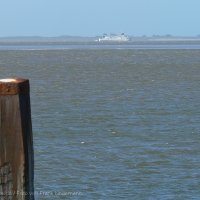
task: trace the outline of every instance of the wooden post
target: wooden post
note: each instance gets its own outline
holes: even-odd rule
[[[34,200],[34,196],[33,194],[34,190],[33,181],[34,177],[33,144],[32,136],[31,113],[30,106],[29,85],[29,81],[24,79],[0,79],[0,199],[9,200]]]

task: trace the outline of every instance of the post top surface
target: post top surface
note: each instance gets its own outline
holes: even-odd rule
[[[5,79],[0,79],[0,82],[5,83],[18,83],[22,82],[27,81],[26,79],[18,78],[7,78]]]
[[[16,82],[18,80],[14,79],[9,79],[11,78],[7,79],[0,79],[0,82]]]

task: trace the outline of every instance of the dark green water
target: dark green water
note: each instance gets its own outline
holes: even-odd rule
[[[70,50],[0,51],[0,70],[1,78],[14,77],[30,78],[35,157],[35,187],[36,199],[56,199],[113,200],[118,199],[143,200],[167,200],[200,199],[200,92],[199,88],[200,82],[200,50],[132,50],[75,49]],[[75,192],[73,195],[66,192]]]

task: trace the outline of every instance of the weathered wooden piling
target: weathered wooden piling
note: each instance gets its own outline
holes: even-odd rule
[[[34,189],[33,182],[34,176],[33,145],[32,134],[31,115],[30,104],[29,85],[29,81],[24,79],[0,79],[0,199],[11,200],[34,200],[34,194],[33,196]]]

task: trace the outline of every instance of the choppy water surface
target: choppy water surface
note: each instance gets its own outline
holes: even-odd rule
[[[168,42],[161,43],[163,42],[153,43],[145,43],[147,44],[141,42],[137,43],[130,43],[126,44],[122,43],[116,44],[118,43],[112,44],[105,44],[97,43],[73,44],[75,43],[69,44],[62,44],[64,43],[58,44],[48,44],[42,43],[34,44],[20,44],[22,43],[16,44],[12,44],[5,43],[3,46],[0,42],[0,51],[9,50],[69,50],[67,49],[86,50],[88,49],[95,50],[99,49],[104,50],[112,50],[117,49],[128,50],[126,49],[135,50],[133,49],[138,50],[142,49],[145,50],[149,49],[156,50],[161,49],[166,50],[164,49],[172,50],[179,49],[192,50],[196,49],[200,50],[200,45],[198,40],[197,43],[187,42],[183,43],[177,42],[173,42],[169,44],[166,43]]]
[[[35,157],[35,191],[41,194],[36,195],[36,199],[82,199],[113,200],[118,199],[159,200],[200,199],[200,193],[200,93],[199,89],[200,81],[200,50],[102,50],[83,50],[0,51],[0,70],[1,78],[17,76],[29,78],[31,83],[31,94]],[[73,195],[66,192],[75,192]]]

